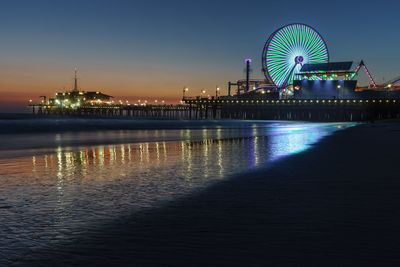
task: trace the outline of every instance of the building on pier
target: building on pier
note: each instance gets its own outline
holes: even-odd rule
[[[82,106],[86,106],[90,105],[94,106],[103,105],[110,105],[114,102],[112,99],[113,97],[105,94],[98,91],[94,92],[90,91],[71,91],[67,92],[62,92],[56,93],[55,97],[49,99],[48,104],[50,106],[62,108],[76,108]]]
[[[356,73],[350,69],[352,68],[353,62],[329,62],[331,63],[308,64],[304,64],[298,73],[296,73],[293,83],[293,98],[298,99],[337,99],[342,98],[351,99],[355,97],[357,84],[357,80],[352,80]]]
[[[73,109],[78,108],[82,106],[98,106],[111,105],[114,103],[112,96],[103,93],[99,91],[81,91],[78,87],[78,83],[77,70],[75,70],[74,87],[71,91],[61,92],[56,93],[54,98],[49,98],[47,102],[44,97],[43,104],[47,105],[52,108],[69,108]]]

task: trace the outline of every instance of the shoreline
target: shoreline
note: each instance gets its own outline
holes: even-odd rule
[[[80,266],[126,265],[143,266],[227,266],[238,265],[249,266],[272,265],[372,265],[386,266],[400,263],[398,254],[400,234],[398,230],[400,201],[398,194],[400,190],[400,168],[397,157],[400,144],[400,124],[382,123],[373,125],[362,125],[339,132],[326,138],[306,152],[283,159],[270,168],[245,173],[217,184],[203,191],[168,204],[163,207],[126,218],[117,218],[114,224],[105,225],[86,234],[75,242],[39,251],[18,263],[22,265],[65,266],[69,265]]]

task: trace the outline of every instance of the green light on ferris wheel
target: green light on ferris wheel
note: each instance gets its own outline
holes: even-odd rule
[[[293,84],[294,76],[300,71],[302,64],[311,63],[325,63],[329,61],[329,55],[327,47],[323,39],[319,33],[311,27],[303,24],[290,24],[279,29],[270,36],[264,48],[262,61],[264,73],[267,78],[274,82],[276,86],[280,87]],[[297,59],[301,58],[301,62]]]

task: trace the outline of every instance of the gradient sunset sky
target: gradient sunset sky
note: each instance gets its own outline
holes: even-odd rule
[[[24,111],[29,99],[38,100],[40,95],[53,96],[55,92],[72,88],[74,67],[78,67],[80,90],[99,90],[114,96],[118,99],[128,99],[132,101],[139,99],[163,99],[172,102],[180,100],[183,86],[188,86],[192,95],[198,94],[203,89],[213,93],[217,84],[226,92],[227,82],[243,78],[244,58],[253,58],[253,78],[262,78],[261,67],[261,54],[265,42],[274,30],[289,23],[300,22],[308,24],[317,29],[327,42],[332,61],[350,60],[359,61],[363,58],[378,82],[400,75],[399,31],[400,23],[400,4],[393,1],[348,1],[259,1],[255,0],[231,1],[204,0],[200,1],[122,0],[47,0],[1,0],[0,12],[0,112]]]

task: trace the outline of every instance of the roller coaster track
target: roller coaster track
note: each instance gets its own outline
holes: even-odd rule
[[[365,71],[370,80],[370,87],[373,88],[377,88],[378,86],[371,74],[369,70],[365,64],[363,60],[362,59],[360,63],[355,70],[354,74],[352,78],[352,79],[356,77],[361,68],[364,68]]]

